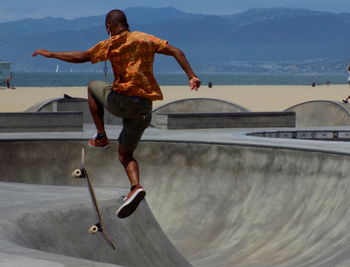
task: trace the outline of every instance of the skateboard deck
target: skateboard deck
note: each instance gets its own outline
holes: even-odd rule
[[[115,249],[115,247],[113,243],[108,236],[105,230],[105,227],[102,215],[96,196],[93,185],[92,178],[90,177],[89,176],[85,166],[84,149],[82,149],[80,170],[79,168],[73,171],[72,176],[76,178],[81,178],[86,179],[89,193],[90,195],[94,211],[95,216],[96,216],[97,223],[91,226],[88,231],[90,234],[94,234],[98,232],[99,232],[107,244],[113,249]]]

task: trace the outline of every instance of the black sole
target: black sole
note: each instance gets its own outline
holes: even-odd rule
[[[145,191],[142,191],[137,194],[137,195],[129,204],[125,206],[120,210],[119,211],[117,215],[120,218],[125,218],[133,214],[134,212],[137,208],[140,203],[145,197],[146,193]]]

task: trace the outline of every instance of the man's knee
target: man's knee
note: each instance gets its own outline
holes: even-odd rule
[[[96,81],[90,81],[88,84],[88,88],[90,92],[96,83],[97,82],[99,81],[94,80]]]
[[[118,158],[119,160],[124,166],[128,164],[129,162],[134,161],[133,152],[134,151],[130,151],[119,145],[118,152]]]

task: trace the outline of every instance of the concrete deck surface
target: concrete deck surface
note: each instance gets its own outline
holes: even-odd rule
[[[116,141],[111,149],[100,151],[87,148],[85,141],[95,133],[91,125],[85,125],[83,133],[35,133],[0,134],[0,201],[0,266],[200,266],[208,267],[217,266],[263,267],[272,266],[350,266],[350,186],[349,143],[253,137],[245,134],[259,129],[166,130],[148,129],[135,154],[140,163],[142,183],[147,191],[146,199],[134,215],[123,221],[114,215],[116,210],[122,202],[121,196],[127,192],[128,182],[123,170],[117,160]],[[88,192],[82,181],[71,179],[70,172],[79,166],[81,147],[86,148],[86,165],[98,188],[98,198],[102,200],[103,211],[107,219],[107,227],[117,247],[116,251],[111,250],[100,237],[87,234],[87,228],[94,222]],[[108,134],[112,139],[117,137],[120,126],[108,128]]]

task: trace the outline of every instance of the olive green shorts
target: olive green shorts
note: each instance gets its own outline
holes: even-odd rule
[[[140,140],[145,129],[150,125],[152,113],[152,101],[145,98],[134,96],[128,96],[120,94],[113,90],[111,85],[103,81],[94,81],[89,83],[89,89],[100,103],[112,114],[123,119],[123,127],[118,140],[121,146],[122,146],[130,151],[134,151]]]

